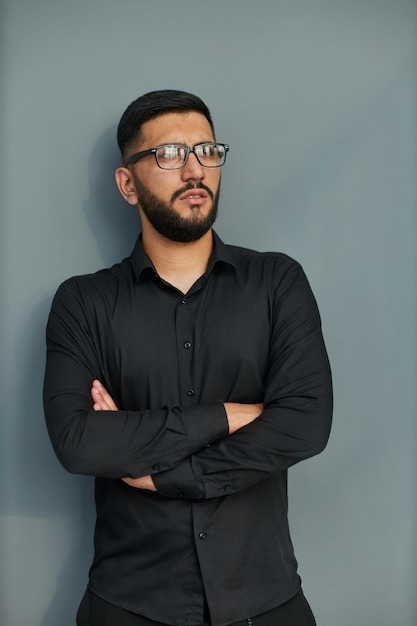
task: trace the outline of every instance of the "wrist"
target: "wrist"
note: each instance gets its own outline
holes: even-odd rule
[[[229,426],[229,434],[231,434],[255,420],[262,412],[263,408],[262,404],[247,404],[226,402],[224,405]]]

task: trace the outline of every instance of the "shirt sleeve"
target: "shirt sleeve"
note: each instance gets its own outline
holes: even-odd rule
[[[274,291],[268,375],[265,384],[264,411],[261,416],[249,425],[193,454],[171,470],[158,473],[153,477],[157,490],[163,495],[170,497],[186,497],[192,499],[201,499],[228,495],[250,487],[259,481],[300,461],[316,455],[323,450],[329,437],[332,413],[332,386],[329,362],[321,331],[321,321],[315,300],[306,277],[300,266],[294,262],[279,282]]]
[[[43,393],[46,422],[53,446],[60,463],[70,472],[109,478],[136,477],[170,469],[207,444],[227,435],[228,431],[227,419],[223,404],[201,405],[192,408],[172,407],[162,407],[157,410],[129,411],[93,411],[90,393],[92,380],[101,378],[97,347],[92,337],[90,316],[86,313],[85,304],[70,280],[60,287],[53,301],[47,327],[47,359]]]

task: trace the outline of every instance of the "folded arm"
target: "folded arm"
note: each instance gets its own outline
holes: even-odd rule
[[[273,310],[269,369],[265,387],[265,405],[247,405],[247,410],[263,410],[262,414],[243,427],[193,453],[169,470],[157,472],[152,476],[152,487],[166,497],[200,499],[229,495],[251,487],[259,481],[321,452],[327,443],[330,430],[332,411],[332,389],[330,368],[322,336],[320,319],[314,298],[302,269],[292,269],[277,292]],[[242,406],[225,403],[226,414],[232,419],[233,410],[239,412]],[[130,479],[131,487],[148,488],[139,480]]]
[[[229,434],[231,434],[255,420],[262,412],[263,408],[263,404],[253,404],[225,403],[226,414],[228,418]],[[103,385],[98,380],[94,380],[91,389],[91,393],[93,404],[93,410],[98,411],[106,410],[113,411],[117,411],[118,409],[113,399]],[[151,474],[137,478],[127,477],[121,479],[126,483],[131,486],[136,488],[157,491]]]
[[[110,478],[121,478],[127,476],[144,476],[156,471],[167,470],[206,445],[228,434],[228,423],[224,407],[221,402],[184,408],[180,406],[164,406],[150,410],[124,410],[114,411],[112,406],[104,406],[98,410],[94,410],[90,392],[92,381],[99,378],[108,386],[116,404],[118,399],[104,373],[106,366],[99,351],[101,341],[99,328],[95,326],[94,313],[87,288],[81,293],[77,281],[71,280],[63,284],[55,297],[47,325],[47,360],[44,385],[44,406],[47,425],[51,440],[59,460],[66,469],[71,472]]]
[[[161,494],[171,497],[199,499],[228,495],[249,488],[258,482],[304,459],[314,456],[323,450],[329,437],[332,413],[332,386],[330,369],[321,331],[321,323],[315,300],[305,276],[300,267],[295,266],[287,274],[277,290],[273,306],[269,369],[265,385],[264,410],[261,416],[252,423],[230,436],[217,441],[192,454],[171,470],[158,473],[153,477],[156,487]]]

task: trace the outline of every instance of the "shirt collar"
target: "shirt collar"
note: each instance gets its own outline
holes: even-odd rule
[[[135,246],[132,252],[130,259],[137,281],[143,272],[147,269],[152,270],[155,274],[155,270],[156,271],[152,262],[144,250],[142,243],[142,234],[140,233],[136,241]]]
[[[229,246],[225,245],[215,231],[212,231],[214,244],[213,251],[209,260],[206,273],[207,276],[217,263],[226,263],[236,268],[236,262]],[[142,237],[140,233],[137,239],[136,243],[130,258],[137,281],[145,270],[151,270],[154,274],[156,271],[154,265],[144,250],[142,243]]]

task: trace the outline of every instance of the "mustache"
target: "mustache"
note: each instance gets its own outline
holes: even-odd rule
[[[205,185],[201,182],[197,183],[192,183],[190,182],[182,188],[178,190],[172,195],[171,200],[172,203],[180,196],[187,191],[195,189],[202,189],[206,191],[209,196],[211,200],[214,200],[214,195],[211,189]]]

